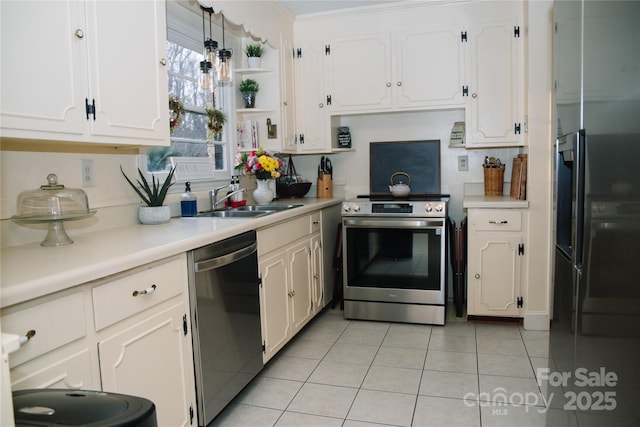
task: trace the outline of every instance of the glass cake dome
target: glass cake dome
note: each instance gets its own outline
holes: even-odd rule
[[[57,176],[50,173],[47,177],[47,184],[41,186],[37,189],[23,191],[18,195],[17,206],[17,214],[11,218],[15,221],[21,223],[49,223],[49,231],[47,237],[41,242],[41,246],[57,246],[73,243],[63,228],[62,221],[83,219],[95,214],[96,210],[90,210],[86,193],[81,189],[67,188],[57,182]]]

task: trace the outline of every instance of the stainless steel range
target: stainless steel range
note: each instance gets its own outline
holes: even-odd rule
[[[430,197],[423,200],[381,200],[366,198],[351,199],[342,204],[344,314],[345,318],[443,325],[445,321],[446,255],[446,233],[447,197]]]

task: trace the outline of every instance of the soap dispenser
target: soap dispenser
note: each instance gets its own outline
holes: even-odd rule
[[[185,182],[185,191],[181,197],[181,217],[193,217],[197,215],[197,201],[196,197],[192,194],[191,190],[191,186],[190,182]]]

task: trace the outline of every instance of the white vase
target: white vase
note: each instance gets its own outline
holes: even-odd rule
[[[151,207],[147,206],[140,206],[138,215],[139,221],[143,224],[153,225],[154,224],[163,224],[169,222],[171,215],[170,207],[168,206]]]
[[[268,180],[257,179],[257,188],[253,192],[253,198],[257,204],[269,204],[273,200],[274,196],[273,191],[269,187]]]
[[[259,57],[249,57],[247,58],[248,68],[253,69],[260,68],[261,64],[261,58]]]

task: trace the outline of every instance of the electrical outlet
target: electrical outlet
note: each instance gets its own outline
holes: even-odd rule
[[[94,164],[93,160],[89,159],[82,159],[81,163],[82,165],[82,187],[92,187],[95,185],[94,178]]]
[[[468,156],[466,155],[460,155],[462,156],[458,156],[458,170],[461,171],[468,171]]]

